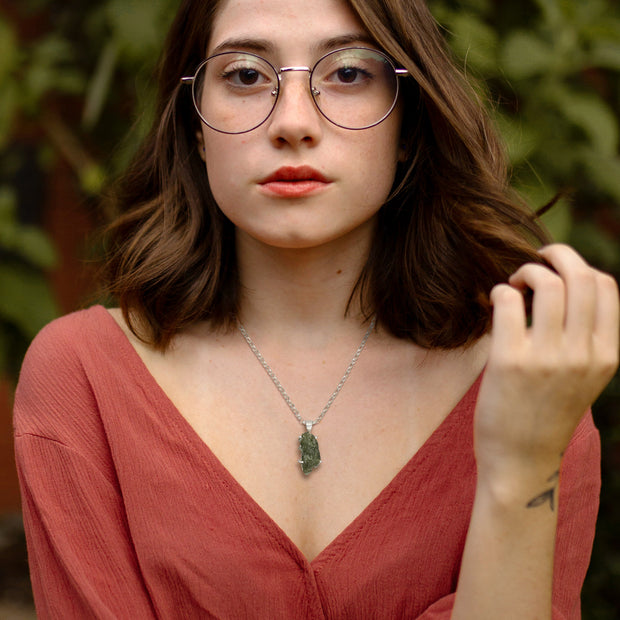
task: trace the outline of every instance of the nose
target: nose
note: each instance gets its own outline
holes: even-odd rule
[[[309,88],[309,77],[310,69],[306,67],[285,67],[280,70],[279,96],[276,105],[269,120],[268,134],[270,139],[279,146],[287,144],[291,146],[297,146],[301,144],[311,145],[320,140],[323,128],[322,118],[312,98]]]

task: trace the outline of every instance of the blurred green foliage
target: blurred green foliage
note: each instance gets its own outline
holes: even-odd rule
[[[16,370],[23,353],[23,345],[35,336],[38,331],[56,312],[56,307],[51,295],[43,270],[52,266],[55,260],[55,253],[47,237],[36,227],[20,224],[16,217],[16,197],[11,186],[0,186],[0,282],[0,372],[11,372]]]
[[[612,0],[533,0],[522,2],[494,2],[490,0],[466,0],[459,2],[436,0],[431,3],[439,20],[446,28],[453,48],[470,75],[477,79],[493,104],[496,120],[505,140],[513,170],[514,185],[535,205],[542,205],[560,189],[572,192],[571,204],[563,203],[549,213],[545,221],[556,239],[573,243],[597,265],[616,272],[620,266],[620,246],[617,242],[620,196],[619,116],[620,102],[620,9]],[[604,216],[614,221],[615,230],[598,225]]]
[[[57,313],[44,274],[54,263],[54,252],[42,232],[24,222],[23,209],[15,179],[23,152],[16,145],[34,143],[38,168],[45,174],[59,156],[71,165],[84,196],[96,196],[110,177],[124,167],[152,118],[154,94],[152,73],[167,26],[178,5],[178,0],[18,0],[0,2],[0,271],[0,368],[16,369],[20,352],[41,325]],[[620,275],[620,126],[620,9],[614,0],[430,0],[430,5],[445,32],[456,57],[489,102],[507,145],[515,185],[535,207],[542,205],[562,189],[569,193],[544,218],[556,239],[574,244],[591,262],[616,275]],[[597,404],[596,415],[604,442],[604,491],[595,553],[583,597],[584,617],[599,620],[617,618],[620,607],[620,475],[620,424],[615,414],[620,402],[620,386],[617,377]]]
[[[495,0],[430,0],[430,5],[445,31],[458,62],[477,83],[480,92],[489,100],[506,145],[512,167],[513,183],[534,207],[543,205],[559,191],[567,191],[570,198],[562,200],[543,218],[556,239],[572,244],[594,264],[620,277],[620,5],[613,0],[526,0],[519,2]],[[617,620],[620,614],[620,420],[618,413],[620,402],[620,379],[618,374],[594,407],[595,418],[601,432],[603,448],[603,490],[593,558],[582,596],[584,620]]]
[[[21,0],[13,2],[0,2],[0,373],[15,377],[25,349],[38,330],[59,313],[46,275],[57,263],[53,246],[40,228],[42,205],[23,204],[32,195],[23,187],[31,182],[27,173],[52,174],[57,158],[62,158],[74,171],[75,181],[85,198],[98,196],[109,177],[124,167],[150,120],[154,98],[153,70],[167,26],[178,4],[171,0],[111,0],[90,2],[42,0]],[[129,131],[135,120],[136,129]]]

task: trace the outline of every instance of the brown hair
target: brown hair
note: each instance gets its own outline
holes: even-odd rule
[[[376,313],[379,322],[398,337],[407,338],[424,347],[452,348],[473,342],[490,327],[489,291],[526,261],[541,261],[532,244],[548,241],[545,233],[528,208],[509,189],[504,153],[481,102],[452,61],[433,18],[422,0],[349,0],[352,7],[378,45],[413,76],[404,80],[403,109],[403,139],[407,149],[406,162],[400,165],[390,198],[380,210],[370,254],[356,285],[366,316]],[[168,35],[159,71],[159,91],[156,122],[114,194],[119,215],[108,231],[108,255],[105,267],[107,290],[116,297],[133,331],[158,348],[165,348],[180,329],[203,319],[215,325],[232,326],[238,309],[239,291],[233,224],[220,212],[210,190],[196,140],[197,120],[188,89],[180,85],[180,76],[191,74],[204,57],[218,0],[184,0]]]

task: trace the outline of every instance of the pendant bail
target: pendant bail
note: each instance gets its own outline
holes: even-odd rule
[[[312,432],[313,422],[311,421],[304,421],[304,422],[307,432]]]

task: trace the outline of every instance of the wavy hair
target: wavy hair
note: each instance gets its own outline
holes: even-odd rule
[[[535,248],[549,239],[531,210],[510,190],[504,151],[481,100],[452,60],[437,25],[423,0],[348,0],[377,45],[412,75],[404,80],[402,141],[406,148],[406,160],[399,166],[391,195],[379,211],[370,253],[350,297],[358,294],[366,318],[375,313],[379,322],[396,336],[425,347],[454,348],[472,343],[489,329],[491,313],[489,294],[494,285],[503,281],[525,261],[542,262]],[[209,320],[213,326],[232,327],[238,310],[240,288],[236,260],[234,226],[220,211],[211,193],[195,135],[199,126],[188,89],[180,84],[180,76],[191,74],[203,59],[219,0],[183,0],[167,38],[159,68],[156,120],[124,176],[116,184],[113,199],[117,217],[107,230],[104,282],[107,290],[118,302],[133,333],[159,349],[165,349],[177,332],[198,321]]]

